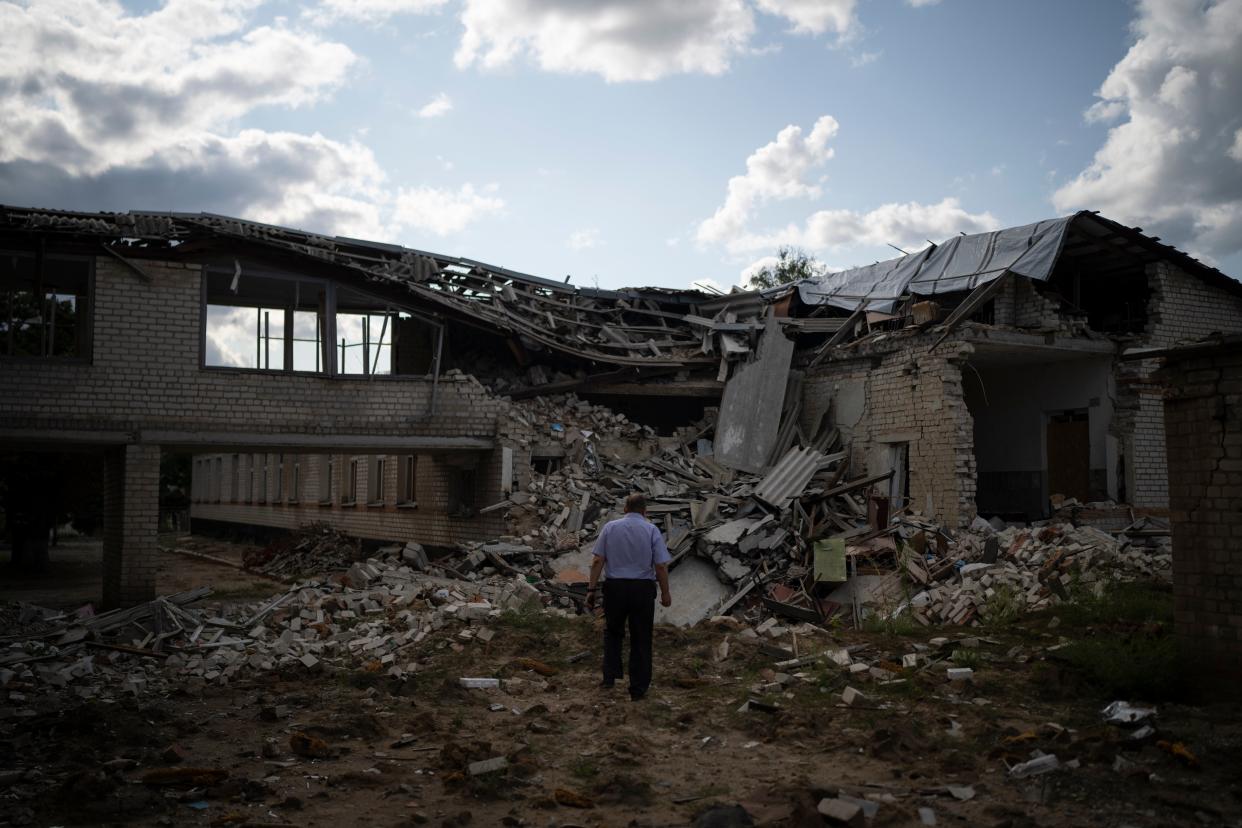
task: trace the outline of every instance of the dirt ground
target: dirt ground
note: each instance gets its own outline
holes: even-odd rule
[[[50,551],[50,566],[47,572],[35,575],[14,572],[10,567],[8,549],[0,549],[0,602],[21,601],[59,609],[75,608],[87,603],[98,604],[102,596],[102,541],[96,538],[70,535],[62,537]],[[179,549],[240,563],[242,554],[252,547],[184,534],[165,534],[160,536],[156,589],[157,594],[166,595],[210,584],[217,596],[258,598],[280,590],[280,582],[260,575],[231,568],[212,561],[173,551]]]
[[[879,805],[868,825],[920,825],[919,808],[932,809],[937,825],[1034,826],[1242,825],[1242,722],[1231,707],[1160,704],[1156,737],[1139,743],[1128,731],[1102,722],[1099,711],[1108,701],[1050,649],[1091,630],[1067,630],[1045,614],[998,630],[913,629],[830,630],[798,639],[800,656],[846,646],[871,663],[886,664],[937,636],[981,638],[969,658],[975,681],[957,686],[945,677],[946,662],[898,673],[907,681],[887,686],[829,664],[803,667],[783,688],[773,652],[724,625],[656,632],[656,685],[642,702],[598,687],[599,621],[537,614],[504,615],[489,644],[426,640],[425,669],[403,683],[362,671],[290,671],[197,690],[187,685],[166,698],[36,705],[38,715],[0,720],[0,825],[478,825],[584,826],[747,825],[732,808],[740,804],[757,825],[822,825],[815,808],[821,796],[845,793]],[[242,601],[254,578],[222,565],[178,557],[161,576],[162,584],[237,583]],[[1056,754],[1063,768],[1045,775],[1015,780],[1006,770],[1037,750]],[[205,770],[181,787],[156,788],[140,782],[149,771],[163,768]],[[501,756],[507,769],[473,778],[464,772],[470,762]],[[502,690],[462,690],[462,676],[502,678]],[[543,677],[517,659],[534,658],[556,671]],[[851,707],[840,700],[847,683],[864,693]],[[761,699],[777,709],[738,711],[749,698]],[[216,542],[199,541],[200,552],[234,554]],[[1198,767],[1170,752],[1172,742],[1186,746]],[[20,782],[6,768],[25,771]]]

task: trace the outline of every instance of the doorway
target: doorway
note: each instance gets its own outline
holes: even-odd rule
[[[1050,414],[1046,428],[1046,453],[1049,495],[1058,494],[1077,499],[1081,504],[1090,500],[1090,429],[1087,409],[1077,409]]]

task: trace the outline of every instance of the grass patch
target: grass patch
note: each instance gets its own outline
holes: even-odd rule
[[[497,620],[499,625],[512,630],[529,633],[541,636],[565,632],[574,626],[574,620],[545,612],[540,609],[534,608],[525,608],[517,610],[509,610],[501,614]]]
[[[994,593],[985,603],[982,613],[984,626],[990,628],[1000,628],[1010,626],[1022,616],[1024,611],[1024,605],[1019,599],[1019,592],[1011,587],[1003,584],[994,588]]]
[[[1097,593],[1095,586],[1078,582],[1071,587],[1070,601],[1058,606],[1056,611],[1064,623],[1072,627],[1157,624],[1171,625],[1173,621],[1173,599],[1171,586],[1152,582],[1110,583]]]
[[[983,660],[980,651],[976,648],[959,647],[951,654],[951,660],[955,666],[964,668],[977,669],[981,664]]]
[[[1156,637],[1107,635],[1076,642],[1057,653],[1079,672],[1089,685],[1098,689],[1105,698],[1139,699],[1151,702],[1173,700],[1183,696],[1186,688],[1174,638],[1169,635]]]
[[[586,781],[590,781],[596,778],[600,772],[598,766],[588,759],[577,759],[570,764],[568,769],[575,778]]]
[[[1187,690],[1183,669],[1171,631],[1173,622],[1173,595],[1169,585],[1148,582],[1111,583],[1099,590],[1084,584],[1075,584],[1071,591],[1071,601],[1057,608],[1067,634],[1092,628],[1091,636],[1074,642],[1056,653],[1058,658],[1073,667],[1087,683],[1108,698],[1140,699],[1153,702],[1181,698]]]
[[[904,638],[919,632],[923,629],[912,617],[908,611],[882,618],[877,614],[873,614],[864,619],[862,626],[863,631],[879,634],[892,638]]]

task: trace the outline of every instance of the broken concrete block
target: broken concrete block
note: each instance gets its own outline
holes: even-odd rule
[[[491,604],[487,602],[472,602],[464,605],[458,611],[458,617],[468,621],[485,619],[493,608]]]
[[[865,821],[862,808],[856,804],[839,799],[825,798],[820,801],[817,807],[818,812],[831,824],[846,825],[856,828],[863,828]]]
[[[1044,754],[1010,768],[1010,775],[1014,778],[1025,778],[1050,772],[1056,770],[1059,766],[1059,760],[1055,754]]]
[[[970,668],[952,668],[947,668],[947,676],[949,680],[954,682],[965,681],[969,681],[973,679],[973,670]]]
[[[472,776],[478,776],[501,771],[506,769],[509,764],[507,759],[502,756],[489,759],[470,763],[468,767],[468,773]]]
[[[500,680],[496,678],[473,678],[463,677],[458,680],[462,687],[468,689],[498,689],[500,686]]]
[[[843,703],[850,706],[865,701],[865,696],[859,691],[852,687],[847,686],[843,692],[841,698]]]
[[[308,654],[304,654],[300,658],[301,663],[308,669],[316,667],[319,663],[319,659],[312,655]]]

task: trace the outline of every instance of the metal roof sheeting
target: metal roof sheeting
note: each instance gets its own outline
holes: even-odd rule
[[[900,297],[908,293],[924,296],[971,290],[1010,271],[1037,281],[1045,281],[1050,277],[1074,215],[985,233],[959,236],[909,255],[804,281],[798,287],[801,300],[811,305],[826,304],[852,311],[865,301],[867,310],[891,313]]]
[[[758,500],[766,505],[779,510],[785,510],[795,497],[799,496],[806,488],[811,479],[826,459],[825,455],[811,448],[791,448],[755,488],[752,494]]]

